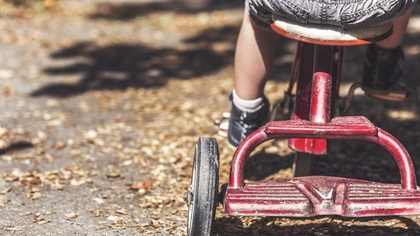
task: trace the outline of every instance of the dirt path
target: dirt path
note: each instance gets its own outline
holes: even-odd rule
[[[189,184],[195,143],[199,136],[213,136],[218,138],[221,157],[221,182],[226,182],[232,150],[224,139],[218,136],[213,120],[220,117],[230,106],[227,96],[232,87],[232,62],[234,46],[242,13],[241,1],[233,1],[205,11],[187,10],[158,1],[140,1],[96,0],[84,1],[62,0],[54,10],[21,16],[4,16],[0,18],[0,104],[2,112],[0,119],[0,235],[185,235],[187,207],[181,197]],[[216,219],[216,232],[220,235],[418,235],[420,219],[416,216],[351,219],[336,217],[322,217],[306,219],[274,218],[238,218],[225,215],[220,208]],[[346,176],[385,182],[399,182],[398,169],[390,157],[375,146],[362,143],[338,143],[330,151],[335,160],[318,160],[314,169],[317,174]],[[420,160],[415,155],[420,152],[418,140],[420,133],[418,99],[402,104],[383,103],[358,95],[349,114],[363,114],[401,140],[413,157],[416,168],[420,171]],[[290,176],[291,155],[283,142],[277,142],[256,152],[247,165],[247,179],[254,180]],[[418,6],[405,42],[407,66],[406,79],[415,92],[420,87],[417,78],[420,73],[420,12]],[[275,72],[267,87],[267,95],[272,102],[281,97],[287,80],[294,49],[294,42],[282,40]],[[364,47],[346,51],[344,86],[360,76]]]

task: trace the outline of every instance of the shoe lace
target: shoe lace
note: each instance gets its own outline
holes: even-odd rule
[[[241,139],[244,139],[247,135],[247,133],[249,126],[245,121],[248,115],[247,116],[247,112],[242,112],[240,116],[241,133]]]

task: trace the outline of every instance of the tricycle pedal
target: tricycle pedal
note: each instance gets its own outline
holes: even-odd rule
[[[283,99],[274,103],[272,110],[270,114],[269,119],[270,121],[279,120],[287,120],[291,118],[294,105],[294,102],[295,96],[287,91],[285,91],[284,94]]]

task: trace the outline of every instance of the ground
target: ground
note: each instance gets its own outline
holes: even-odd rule
[[[218,128],[213,122],[231,107],[227,95],[232,89],[234,47],[243,10],[241,1],[216,1],[217,5],[204,9],[190,8],[175,1],[114,0],[58,1],[46,0],[43,5],[0,8],[0,107],[0,235],[186,235],[187,207],[182,197],[190,182],[194,147],[198,137],[206,136],[217,137],[221,159],[220,182],[225,183],[228,177],[229,164],[234,151],[223,137],[217,136]],[[420,216],[401,217],[347,218],[337,217],[285,218],[233,217],[224,214],[219,205],[215,225],[215,233],[219,235],[420,235]],[[364,115],[400,140],[412,156],[414,164],[420,178],[420,143],[419,102],[420,46],[420,9],[417,5],[404,42],[406,57],[405,80],[414,93],[413,98],[406,103],[387,103],[374,100],[358,93],[348,115]],[[314,167],[314,175],[334,175],[394,183],[399,183],[398,167],[388,154],[373,144],[360,142],[334,142],[328,157],[317,160]],[[291,154],[284,140],[267,144],[253,153],[247,165],[245,177],[250,181],[263,179],[291,177]],[[295,43],[284,38],[279,45],[274,71],[267,86],[266,94],[272,102],[280,99],[287,84]],[[343,93],[352,81],[360,80],[364,51],[363,47],[346,48],[343,75]]]

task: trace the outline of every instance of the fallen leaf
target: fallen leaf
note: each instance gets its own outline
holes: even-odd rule
[[[78,213],[76,213],[72,212],[72,213],[65,214],[66,218],[69,219],[74,219],[78,217]]]
[[[36,200],[41,198],[42,194],[40,192],[36,192],[32,194],[31,199]]]
[[[2,190],[0,190],[0,194],[3,195],[11,191],[13,189],[10,187],[7,188]]]
[[[112,215],[111,215],[107,217],[107,220],[111,221],[115,221],[119,220],[119,217]]]
[[[95,200],[98,204],[102,204],[106,202],[101,198],[94,198],[94,202]]]
[[[138,183],[134,184],[131,185],[130,189],[137,190],[145,190],[147,191],[152,189],[153,187],[153,183],[150,179],[146,179]]]
[[[11,200],[0,200],[0,207],[5,207],[10,201]]]
[[[100,210],[94,210],[90,211],[91,216],[94,217],[98,217],[102,215],[102,211]]]

